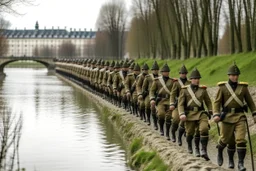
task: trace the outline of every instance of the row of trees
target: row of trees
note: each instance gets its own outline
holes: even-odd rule
[[[101,8],[99,14],[96,25],[96,27],[100,29],[97,34],[96,38],[95,51],[95,55],[97,56],[104,57],[108,57],[114,59],[121,59],[124,55],[124,54],[126,31],[125,32],[127,21],[127,15],[128,15],[126,7],[125,1],[121,0],[109,0],[111,1],[105,3]]]
[[[33,49],[32,55],[34,56],[47,57],[70,58],[85,57],[91,57],[95,56],[95,51],[94,53],[95,45],[93,44],[88,44],[83,47],[83,49],[80,49],[80,45],[79,48],[73,43],[69,40],[68,40],[64,42],[57,48],[58,47],[52,47],[49,45],[39,46],[41,47],[37,46]]]
[[[211,56],[218,55],[219,51],[218,51],[220,39],[224,31],[225,39],[222,40],[229,45],[228,52],[233,53],[247,51],[251,51],[256,49],[256,0],[170,0],[133,0],[133,17],[131,23],[127,44],[127,50],[132,56],[139,57],[156,57],[176,59],[194,57]]]

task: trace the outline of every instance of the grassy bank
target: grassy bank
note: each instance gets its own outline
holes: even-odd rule
[[[217,82],[227,80],[227,75],[226,75],[228,67],[233,64],[235,60],[237,64],[241,71],[240,81],[244,81],[249,82],[250,85],[252,85],[256,86],[256,80],[254,76],[256,69],[256,53],[240,53],[242,54],[229,55],[213,57],[207,57],[199,59],[195,58],[194,59],[182,60],[158,60],[160,66],[161,66],[166,62],[168,63],[171,69],[171,77],[175,77],[177,78],[179,74],[178,73],[179,69],[182,65],[184,63],[189,71],[190,71],[195,67],[197,67],[201,73],[202,76],[201,83],[206,85],[209,86],[215,86]],[[135,61],[142,65],[145,62],[151,67],[153,63],[154,59],[139,59]]]

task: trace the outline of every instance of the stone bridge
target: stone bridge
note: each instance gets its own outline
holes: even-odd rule
[[[43,64],[48,70],[49,71],[54,71],[55,69],[55,67],[54,58],[50,57],[0,57],[0,74],[1,76],[5,75],[4,72],[4,67],[10,63],[18,61],[33,61]]]

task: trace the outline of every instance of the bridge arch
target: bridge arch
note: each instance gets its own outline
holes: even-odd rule
[[[53,70],[55,69],[55,65],[54,60],[53,58],[34,57],[0,57],[0,75],[5,75],[4,72],[4,67],[9,64],[13,62],[20,61],[34,61],[40,63],[45,66],[48,70],[49,72],[49,70]]]

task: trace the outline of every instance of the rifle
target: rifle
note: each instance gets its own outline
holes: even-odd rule
[[[250,147],[251,159],[252,167],[252,171],[255,171],[254,164],[254,160],[252,146],[251,140],[249,127],[248,122],[246,117],[245,123],[246,122],[248,137]]]

